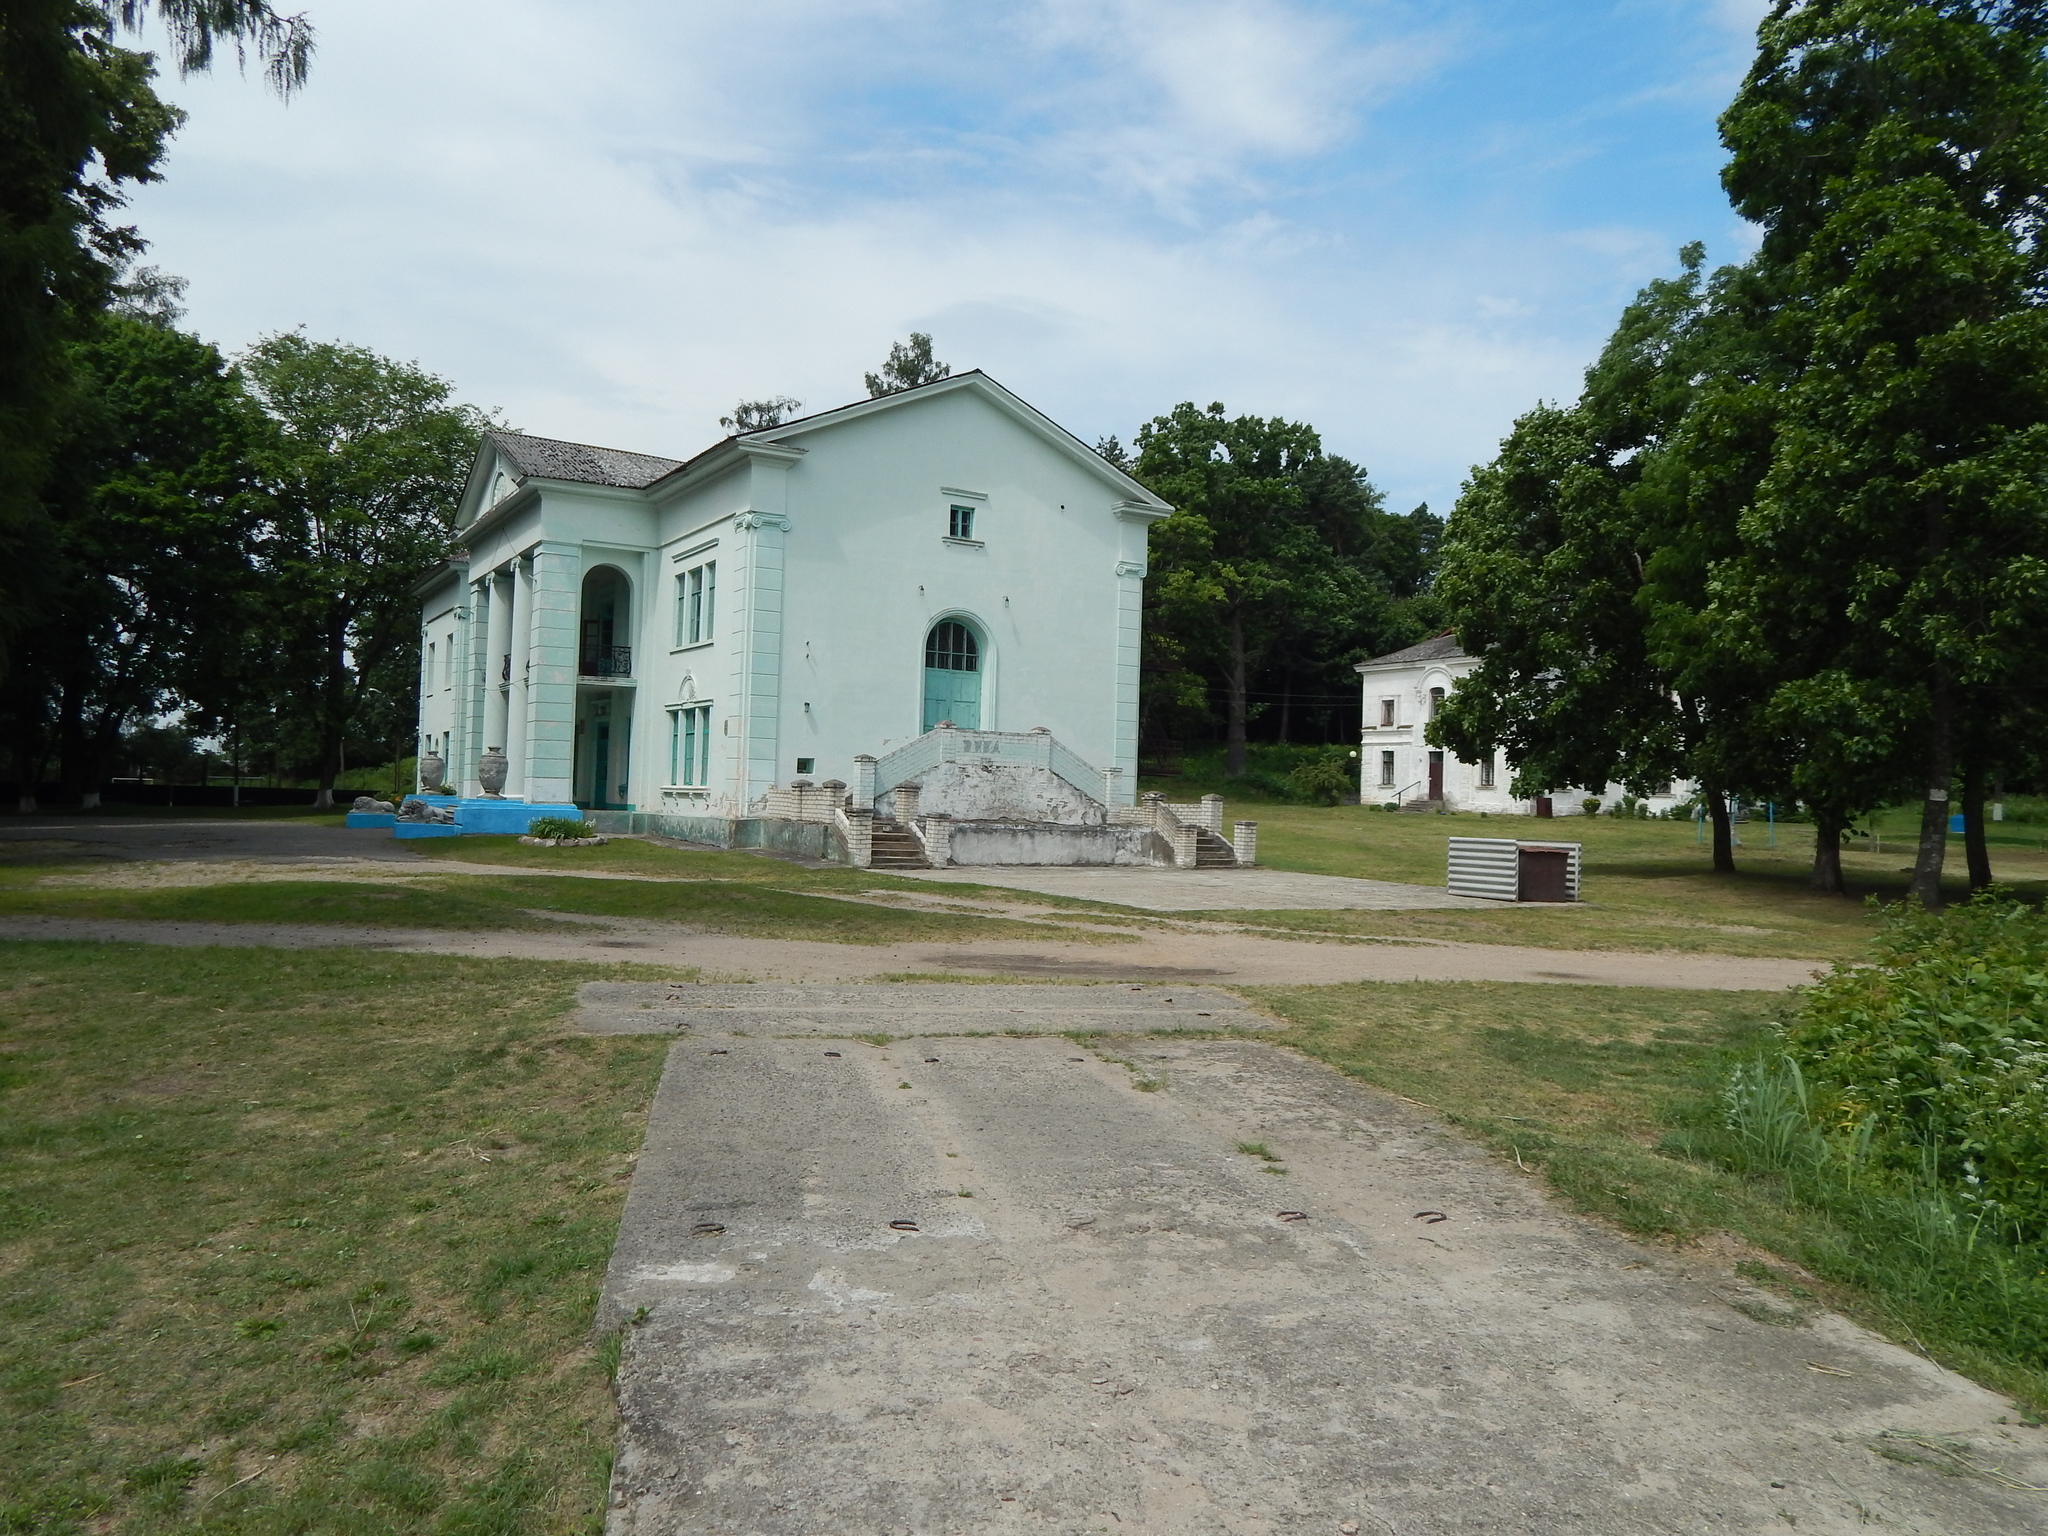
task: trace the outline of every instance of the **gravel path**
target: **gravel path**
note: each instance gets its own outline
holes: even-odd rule
[[[1779,990],[1806,983],[1827,969],[1822,962],[1703,954],[1572,951],[1446,942],[1305,942],[1234,933],[1142,931],[1130,942],[1088,943],[1024,940],[864,945],[704,934],[673,924],[638,920],[566,921],[544,931],[428,931],[375,927],[245,924],[20,916],[0,918],[0,938],[92,940],[194,946],[216,945],[294,948],[347,947],[487,957],[621,961],[699,969],[708,980],[852,981],[916,971],[1101,979],[1186,979],[1245,985],[1434,980],[1553,982],[1714,990]]]
[[[1708,1260],[1638,1247],[1550,1205],[1531,1180],[1472,1149],[1418,1111],[1258,1042],[1131,1035],[1096,1054],[1059,1038],[940,1038],[936,1031],[987,1024],[994,987],[835,988],[778,1001],[807,1020],[799,1038],[709,1032],[734,990],[683,987],[654,1000],[692,1020],[670,1053],[604,1291],[603,1326],[626,1326],[610,1536],[835,1533],[1433,1533],[1906,1532],[2006,1536],[2042,1530],[2048,1499],[1960,1471],[1939,1436],[2025,1483],[2048,1484],[2048,1436],[2010,1424],[2000,1399],[1829,1314],[1804,1315]],[[877,1046],[831,1037],[820,1017],[834,1008],[909,1020],[936,1033]],[[1099,1015],[1127,998],[1131,1029],[1156,1025],[1160,995],[1144,988],[1055,988]],[[1240,1152],[1239,1143],[1264,1144],[1288,1171]],[[586,997],[601,1015],[631,999]]]

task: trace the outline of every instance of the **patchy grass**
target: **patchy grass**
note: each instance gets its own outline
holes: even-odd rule
[[[0,943],[0,1451],[0,1531],[47,1533],[548,1533],[598,1530],[614,1428],[603,1356],[590,1331],[595,1300],[666,1041],[565,1034],[575,983],[618,968],[417,956]]]
[[[1026,937],[1123,943],[1120,934],[1060,929],[1002,918],[863,903],[750,883],[710,879],[683,881],[608,880],[516,875],[497,877],[449,873],[387,881],[246,881],[150,888],[37,883],[46,869],[12,869],[0,883],[0,915],[448,929],[537,928],[549,923],[534,912],[673,922],[706,932],[863,944]]]
[[[1803,1282],[1845,1313],[2039,1409],[2048,1405],[2048,1367],[2039,1340],[1999,1335],[1975,1297],[1960,1289],[1929,1291],[1919,1254],[1873,1242],[1881,1213],[1821,1209],[1792,1198],[1782,1180],[1746,1176],[1688,1150],[1702,1140],[1691,1132],[1718,1119],[1719,1096],[1732,1066],[1768,1042],[1774,999],[1753,994],[1497,983],[1413,983],[1246,989],[1292,1026],[1276,1039],[1371,1084],[1426,1105],[1531,1173],[1540,1173],[1578,1208],[1604,1216],[1641,1237],[1685,1243],[1723,1232],[1808,1270],[1856,1277],[1856,1283]],[[1782,1284],[1801,1284],[1799,1276],[1768,1269]]]

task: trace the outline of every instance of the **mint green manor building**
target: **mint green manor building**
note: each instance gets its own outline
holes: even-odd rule
[[[915,773],[931,810],[1052,822],[1104,820],[1092,810],[1131,804],[1136,765],[1141,599],[1149,526],[1172,508],[986,375],[974,372],[721,441],[682,461],[507,432],[486,434],[457,518],[458,557],[421,584],[420,746],[444,760],[449,788],[479,796],[487,753],[505,756],[505,798],[690,820],[791,814],[789,796],[836,782],[840,805],[880,806]],[[1024,769],[997,784],[976,763]]]

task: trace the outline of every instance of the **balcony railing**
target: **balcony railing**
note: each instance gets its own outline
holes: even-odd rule
[[[631,648],[626,646],[584,647],[580,653],[579,674],[584,676],[605,677],[626,677],[631,675]]]

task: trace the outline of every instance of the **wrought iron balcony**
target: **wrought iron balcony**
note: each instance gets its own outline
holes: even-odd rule
[[[579,674],[584,676],[603,677],[631,677],[631,648],[626,646],[585,646],[580,653]]]

